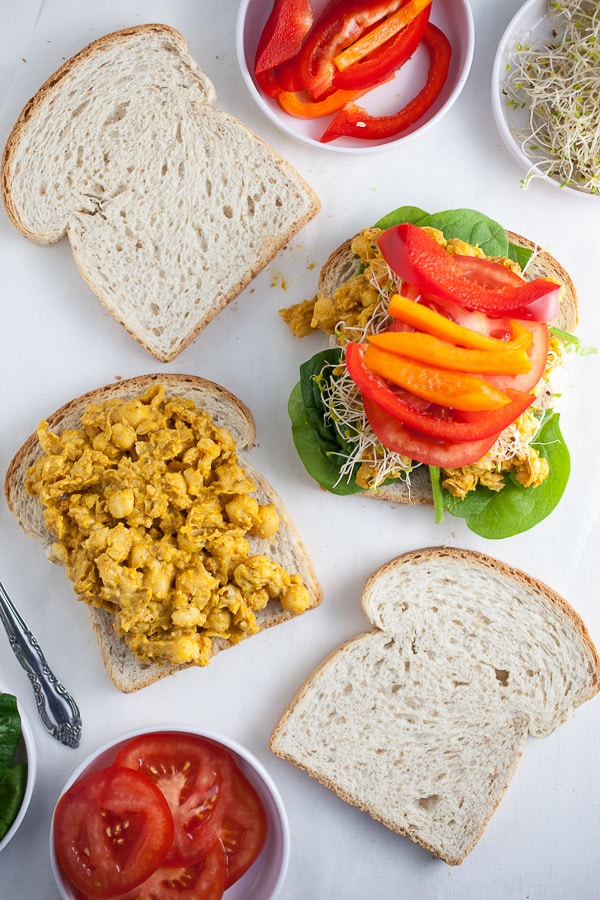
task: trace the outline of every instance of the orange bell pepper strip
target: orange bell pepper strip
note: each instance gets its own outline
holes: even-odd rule
[[[510,397],[483,378],[475,375],[445,370],[408,359],[369,344],[364,352],[364,364],[374,373],[399,387],[435,404],[463,411],[483,411],[497,409],[511,402]]]
[[[512,341],[504,341],[478,332],[457,323],[431,308],[399,294],[394,294],[391,298],[388,309],[389,316],[422,331],[462,347],[475,349],[495,351],[516,347],[527,351],[533,342],[533,336],[530,330],[515,320],[511,320]]]
[[[277,95],[277,102],[286,113],[297,118],[320,118],[334,113],[340,110],[346,103],[350,102],[366,93],[368,89],[356,90],[350,90],[338,89],[321,101],[311,101],[307,91],[300,92],[282,91]]]
[[[353,43],[335,56],[333,62],[339,71],[343,71],[373,53],[383,44],[392,38],[402,29],[408,25],[425,9],[431,5],[432,0],[410,0],[406,4],[383,20]]]
[[[501,374],[514,375],[526,373],[531,369],[531,363],[524,349],[505,347],[495,350],[486,350],[457,347],[450,343],[435,336],[414,331],[387,331],[367,337],[369,343],[382,349],[417,361],[433,365],[439,368],[468,373],[484,374]]]

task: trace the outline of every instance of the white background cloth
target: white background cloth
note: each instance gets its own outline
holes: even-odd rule
[[[0,139],[3,145],[23,104],[62,62],[99,35],[141,22],[163,21],[182,30],[192,53],[215,84],[220,106],[248,124],[298,169],[321,197],[322,211],[220,316],[172,364],[160,365],[135,343],[100,305],[78,274],[66,240],[46,249],[22,238],[0,210],[0,364],[2,375],[0,469],[4,472],[12,455],[43,417],[71,398],[117,378],[158,371],[194,373],[218,381],[240,396],[254,413],[258,437],[250,459],[281,494],[309,550],[324,591],[321,608],[219,655],[206,670],[187,671],[134,695],[118,694],[106,677],[83,606],[77,603],[62,570],[47,563],[40,547],[22,533],[0,500],[0,577],[41,643],[52,667],[79,701],[85,725],[79,750],[65,749],[43,731],[25,674],[0,635],[0,679],[13,688],[32,721],[40,759],[36,791],[21,831],[0,857],[0,893],[5,897],[51,900],[58,896],[50,872],[48,840],[52,808],[70,771],[104,741],[136,727],[164,723],[195,723],[244,743],[267,766],[282,793],[290,819],[292,840],[290,865],[282,900],[377,898],[381,900],[557,900],[598,897],[600,878],[599,700],[592,700],[550,738],[529,741],[509,790],[475,850],[460,867],[451,868],[369,818],[269,751],[269,734],[296,689],[320,661],[341,642],[369,626],[359,607],[361,587],[374,570],[403,551],[441,544],[482,550],[525,570],[559,590],[583,617],[597,645],[600,639],[597,505],[599,498],[598,356],[570,357],[562,384],[561,425],[572,453],[572,476],[559,510],[533,531],[512,539],[488,543],[469,532],[461,520],[448,517],[437,527],[430,511],[325,494],[307,477],[292,447],[286,404],[301,362],[324,345],[319,337],[296,341],[277,315],[278,309],[314,295],[319,266],[334,247],[393,208],[409,203],[431,211],[472,206],[550,249],[573,275],[581,300],[580,334],[585,343],[600,347],[600,198],[574,197],[535,180],[526,192],[519,186],[522,173],[502,145],[493,121],[489,97],[493,56],[502,32],[520,5],[518,0],[472,0],[476,31],[475,57],[466,87],[450,114],[432,129],[398,149],[375,155],[346,156],[304,147],[281,134],[256,108],[242,81],[235,57],[236,3],[231,0],[102,0],[2,0],[0,7]]]

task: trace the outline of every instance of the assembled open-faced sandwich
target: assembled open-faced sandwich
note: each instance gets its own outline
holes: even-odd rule
[[[349,240],[331,254],[323,267],[316,297],[280,312],[299,338],[318,329],[330,335],[330,347],[304,363],[289,403],[294,444],[308,472],[327,490],[340,494],[362,492],[380,499],[434,505],[438,521],[445,510],[464,519],[472,530],[485,537],[499,538],[527,530],[549,514],[562,496],[569,474],[569,455],[559,429],[550,375],[560,364],[566,350],[579,345],[571,333],[578,321],[578,298],[570,276],[552,255],[474,210],[460,209],[430,215],[414,207],[402,207]]]
[[[277,493],[239,452],[252,447],[255,433],[251,413],[239,399],[221,386],[196,376],[168,374],[143,376],[110,384],[77,398],[50,415],[12,458],[4,481],[8,506],[25,532],[41,541],[51,560],[64,565],[78,598],[86,601],[109,678],[123,692],[135,691],[184,667],[207,665],[212,655],[265,628],[276,625],[321,603],[321,591],[305,548]]]

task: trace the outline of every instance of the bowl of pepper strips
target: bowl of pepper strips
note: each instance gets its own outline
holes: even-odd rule
[[[264,114],[287,135],[313,147],[358,154],[392,147],[434,125],[454,105],[469,75],[474,49],[474,29],[472,13],[467,0],[242,0],[239,7],[236,35],[238,62],[249,92]]]

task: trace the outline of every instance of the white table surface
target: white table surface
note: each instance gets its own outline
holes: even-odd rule
[[[0,857],[0,896],[56,900],[47,850],[52,805],[72,768],[104,741],[136,727],[171,722],[196,723],[246,744],[267,765],[285,800],[291,824],[291,858],[282,900],[378,898],[382,900],[562,900],[600,896],[600,777],[599,768],[600,708],[596,699],[583,706],[569,722],[543,741],[530,740],[509,790],[475,850],[460,867],[451,868],[346,804],[301,772],[271,755],[268,735],[296,688],[332,648],[368,625],[359,608],[360,589],[371,572],[403,551],[440,544],[483,550],[552,584],[582,615],[596,643],[600,643],[598,544],[598,356],[569,359],[561,400],[562,426],[572,453],[572,477],[559,509],[536,529],[516,538],[488,543],[470,533],[459,519],[433,525],[431,511],[326,495],[308,479],[292,448],[285,404],[300,363],[323,345],[319,338],[295,341],[277,315],[278,308],[313,295],[319,263],[344,239],[398,205],[414,204],[432,211],[461,206],[477,208],[550,249],[570,269],[581,298],[580,336],[600,348],[599,251],[600,201],[566,195],[538,181],[522,191],[521,172],[501,144],[492,119],[489,89],[494,48],[520,0],[472,0],[476,29],[475,57],[466,88],[447,119],[403,148],[374,156],[351,157],[305,148],[281,134],[253,105],[236,65],[234,35],[237,4],[231,0],[102,0],[0,0],[1,80],[0,141],[4,143],[21,107],[63,60],[103,33],[143,21],[165,21],[184,32],[192,53],[215,83],[221,107],[242,119],[295,165],[320,195],[323,210],[221,315],[172,364],[160,365],[125,334],[97,302],[76,271],[67,242],[43,249],[20,236],[0,210],[0,353],[2,380],[0,470],[43,417],[72,397],[117,378],[157,371],[196,373],[222,383],[247,402],[257,421],[257,443],[250,458],[282,495],[308,547],[325,594],[321,608],[219,655],[206,670],[187,671],[134,695],[120,695],[106,678],[83,606],[77,603],[62,570],[47,563],[39,546],[23,535],[0,500],[0,570],[2,581],[40,641],[52,667],[77,698],[85,723],[80,749],[63,748],[43,731],[25,675],[0,635],[0,679],[12,687],[32,721],[40,759],[37,786],[21,831]]]

